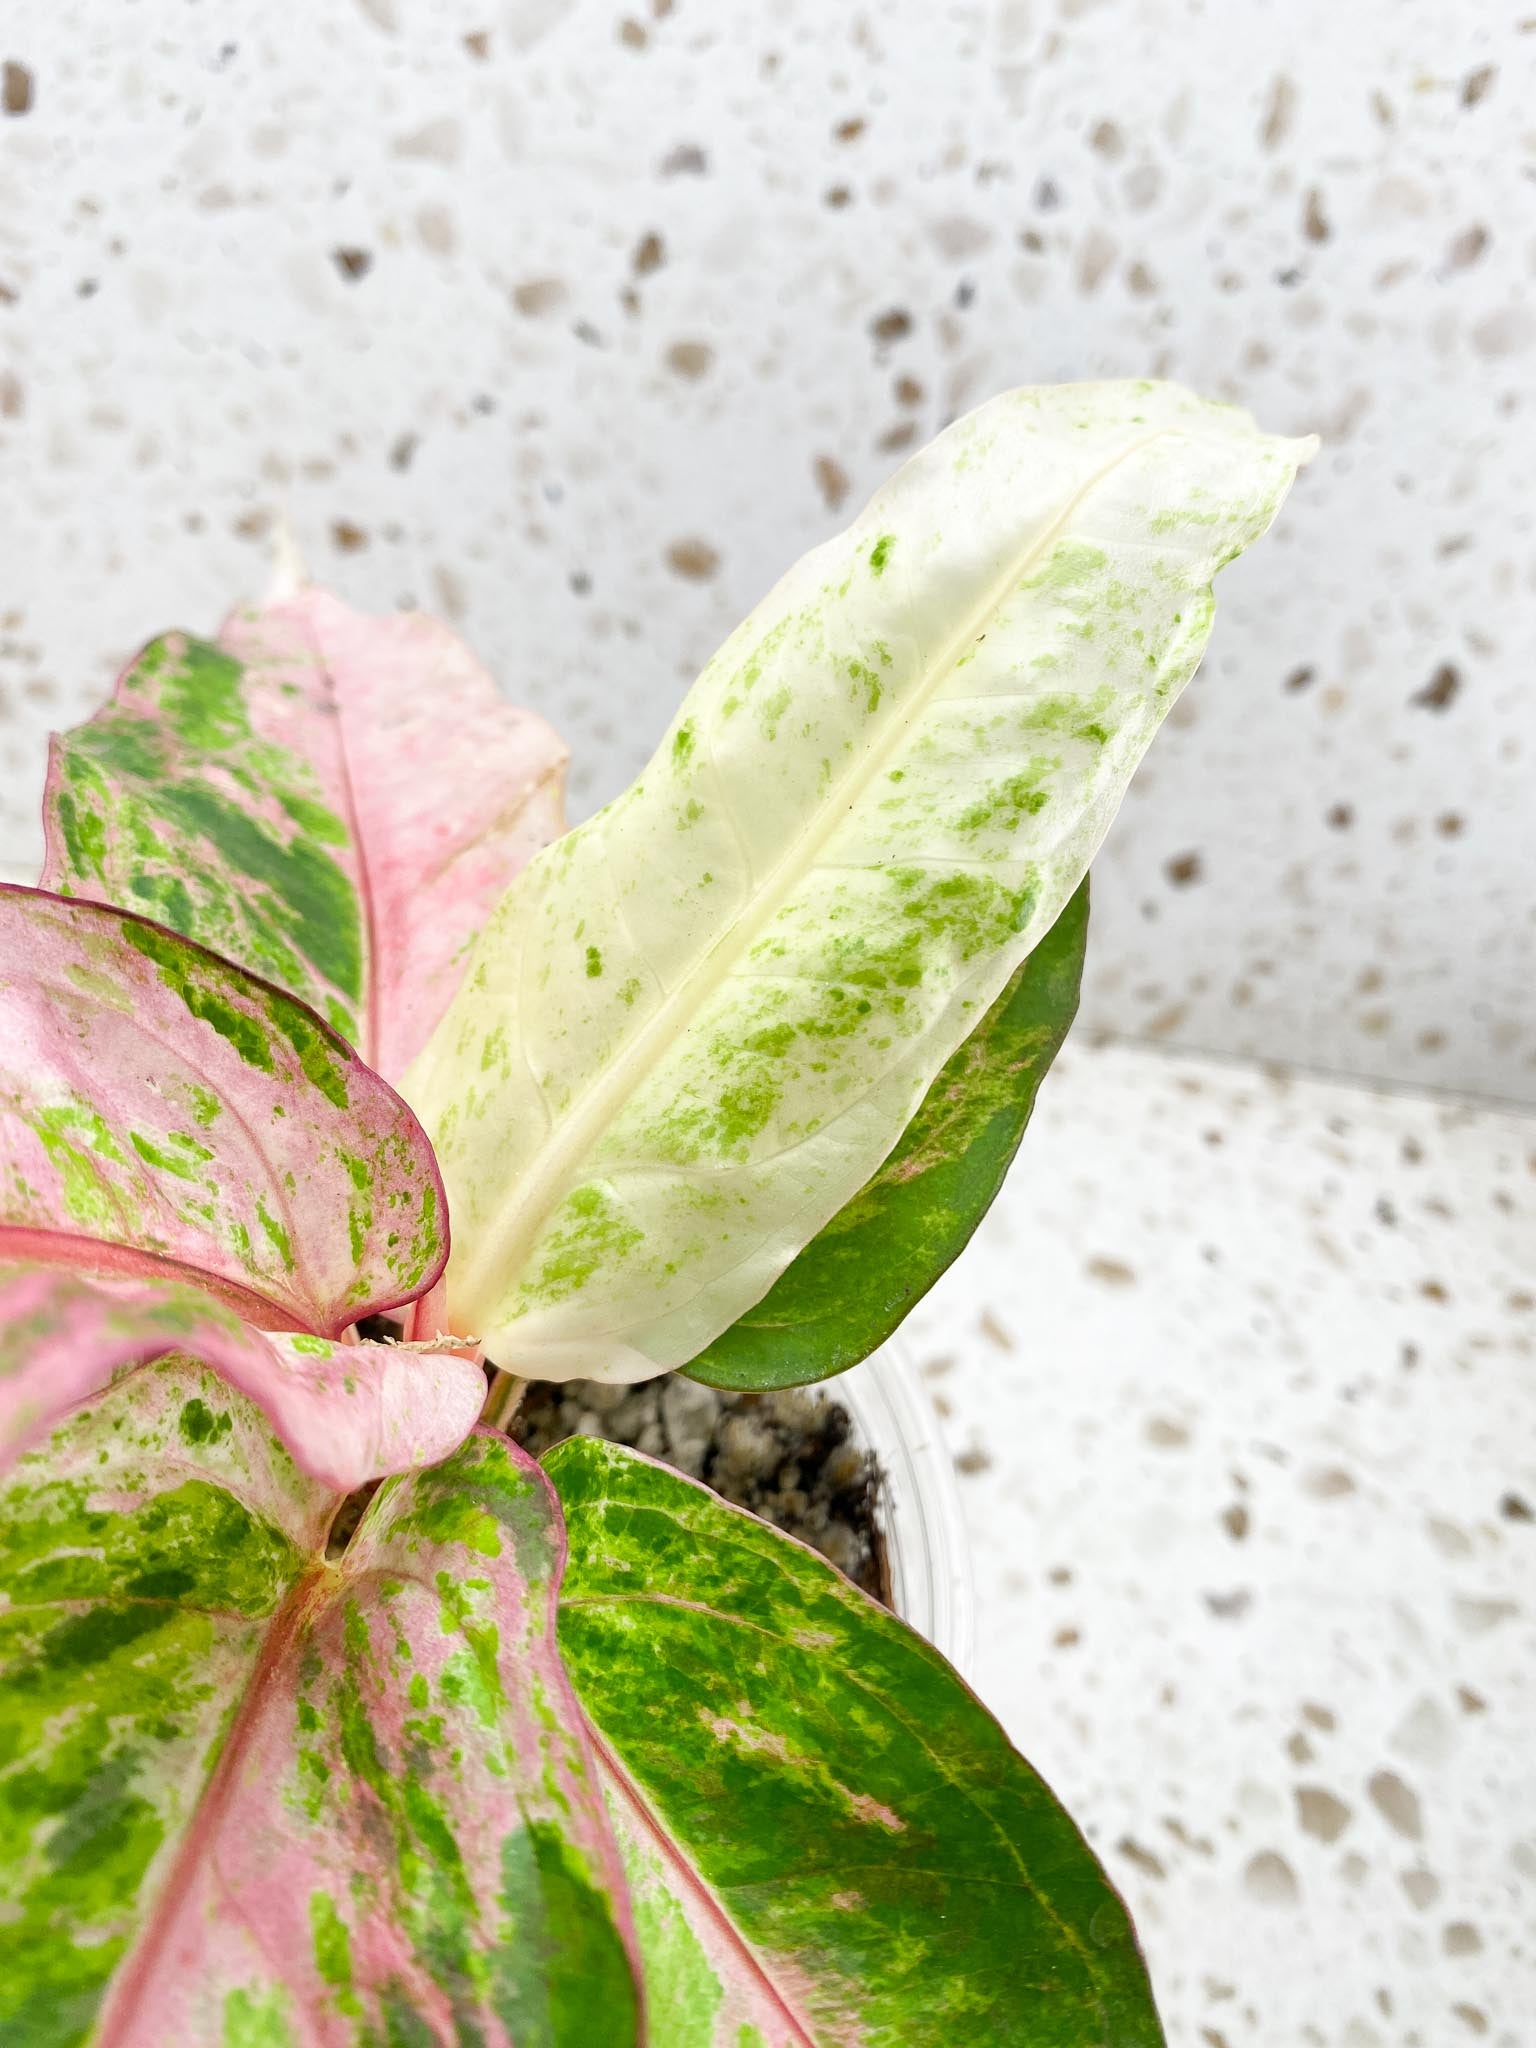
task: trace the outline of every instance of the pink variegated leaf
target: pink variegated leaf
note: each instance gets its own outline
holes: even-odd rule
[[[454,992],[469,942],[508,883],[533,854],[562,830],[563,744],[543,719],[502,702],[488,674],[445,626],[418,613],[371,618],[310,587],[268,610],[236,614],[216,645],[174,632],[151,643],[120,677],[112,701],[89,722],[54,740],[45,805],[46,886],[139,910],[288,989],[325,1015],[374,1067],[393,1078],[414,1057]]]
[[[341,1492],[446,1456],[471,1432],[484,1399],[484,1374],[470,1359],[449,1353],[421,1354],[380,1343],[343,1344],[315,1336],[259,1334],[204,1292],[188,1284],[159,1280],[98,1280],[48,1267],[0,1267],[0,1473],[51,1432],[60,1419],[135,1368],[175,1352],[200,1360],[259,1407],[300,1470]]]
[[[409,1301],[431,1286],[444,1265],[448,1236],[440,1181],[426,1137],[405,1104],[316,1015],[292,998],[159,926],[105,906],[0,886],[0,1259],[193,1280],[258,1327],[335,1337],[361,1316]]]
[[[558,1513],[538,1470],[502,1439],[479,1431],[436,1469],[384,1481],[342,1557],[325,1556],[338,1496],[297,1472],[245,1398],[190,1360],[176,1357],[128,1375],[16,1466],[0,1497],[0,2036],[19,2044],[90,2042],[95,2047],[377,2048],[385,2043],[531,2048],[635,2048],[641,2034],[633,1925],[585,1734],[556,1653],[553,1603],[564,1556]]]

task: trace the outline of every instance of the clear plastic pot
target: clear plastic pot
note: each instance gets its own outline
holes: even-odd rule
[[[974,1651],[974,1604],[968,1545],[952,1461],[942,1439],[931,1401],[908,1351],[895,1340],[856,1367],[824,1385],[824,1392],[847,1408],[860,1441],[875,1454],[883,1477],[875,1511],[886,1542],[894,1607],[901,1617],[932,1643],[963,1676],[969,1677]]]

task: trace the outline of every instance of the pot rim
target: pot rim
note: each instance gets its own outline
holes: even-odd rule
[[[908,1347],[895,1337],[859,1365],[825,1383],[822,1392],[846,1405],[861,1443],[875,1454],[882,1478],[874,1507],[887,1545],[892,1604],[897,1614],[934,1646],[963,1677],[970,1679],[975,1649],[974,1586],[967,1533],[954,1467],[938,1416]]]

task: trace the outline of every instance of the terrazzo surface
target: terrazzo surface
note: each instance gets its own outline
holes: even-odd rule
[[[618,790],[644,759],[686,680],[774,577],[950,416],[1013,382],[1157,372],[1242,400],[1281,432],[1320,431],[1325,445],[1270,542],[1229,574],[1215,648],[1101,861],[1087,1016],[1122,1035],[1536,1100],[1530,768],[1536,717],[1532,531],[1532,95],[1536,18],[1498,0],[889,0],[881,7],[797,0],[324,0],[276,9],[253,0],[7,0],[0,45],[0,860],[26,863],[36,844],[26,769],[47,727],[79,717],[133,646],[172,622],[205,629],[265,581],[273,518],[284,511],[315,571],[367,606],[417,601],[458,621],[511,692],[550,714],[574,743],[577,813]]]
[[[1536,2002],[1536,1321],[1536,1119],[1074,1040],[1047,1081],[1011,1180],[969,1249],[905,1328],[955,1455],[977,1579],[977,1688],[1085,1827],[1133,1907],[1172,2048],[1529,2048]]]

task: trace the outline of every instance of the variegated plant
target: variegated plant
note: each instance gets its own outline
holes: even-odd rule
[[[871,1352],[961,1247],[998,1188],[1077,999],[1089,862],[1139,758],[1204,648],[1214,572],[1268,525],[1306,449],[1166,385],[1018,391],[955,425],[785,579],[707,667],[643,776],[602,814],[560,838],[563,748],[540,719],[508,709],[456,640],[426,619],[365,620],[305,588],[203,640],[167,634],[129,665],[108,707],[52,750],[44,889],[0,891],[0,2037],[11,2048],[474,2044],[561,2048],[936,2048],[953,2043],[1149,2047],[1162,2038],[1127,1916],[1070,1821],[942,1658],[808,1550],[652,1461],[578,1438],[535,1466],[482,1415],[482,1348],[504,1375],[491,1414],[526,1376],[639,1378],[669,1367],[746,1389],[821,1379]],[[358,1325],[388,1310],[410,1343],[366,1339]]]

